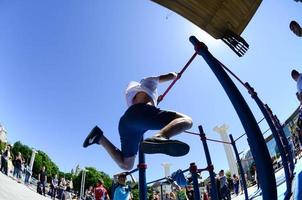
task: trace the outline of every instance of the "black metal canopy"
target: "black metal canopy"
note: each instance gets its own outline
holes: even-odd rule
[[[240,37],[240,35],[246,27],[260,5],[263,0],[151,0],[177,13],[183,17],[187,19],[196,25],[216,39],[221,39],[234,51],[240,56],[244,54],[248,48],[248,45],[243,38]]]

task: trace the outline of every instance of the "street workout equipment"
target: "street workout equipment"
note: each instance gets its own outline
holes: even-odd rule
[[[277,116],[273,114],[270,108],[267,104],[264,104],[258,96],[253,87],[252,88],[248,82],[244,82],[229,69],[227,67],[217,60],[217,61],[221,66],[223,68],[235,78],[248,92],[255,101],[257,105],[263,114],[263,115],[269,126],[273,136],[276,142],[276,144],[280,152],[281,158],[285,173],[287,189],[284,195],[285,195],[284,199],[287,200],[291,197],[292,193],[291,187],[294,174],[293,175],[294,168],[294,164],[292,154],[292,149],[291,149],[289,144],[282,127],[278,121],[278,120]]]
[[[184,173],[189,172],[191,175],[192,182],[194,190],[194,199],[201,199],[199,187],[198,180],[199,175],[203,172],[206,171],[210,171],[212,168],[212,166],[206,167],[207,168],[198,169],[197,165],[193,162],[194,163],[190,163],[190,167],[184,170],[179,170],[176,172],[180,173],[179,172],[183,174]],[[162,181],[169,182],[167,183],[174,184],[175,181],[177,185],[177,181],[173,180],[173,175],[171,176],[165,177],[155,180],[148,182],[147,185],[160,183],[161,189],[161,197],[163,197],[162,188]],[[186,184],[187,186],[188,184],[188,180]]]
[[[253,156],[256,164],[260,182],[263,194],[263,199],[268,200],[273,200],[277,199],[277,195],[276,182],[270,156],[264,139],[259,128],[257,123],[250,109],[239,91],[233,82],[227,74],[222,67],[220,62],[209,52],[207,46],[203,43],[197,40],[197,38],[191,35],[190,41],[194,46],[196,52],[203,57],[214,73],[224,89],[233,105],[238,115],[247,135],[247,139]]]
[[[197,55],[201,55],[205,60],[212,70],[221,84],[227,94],[235,109],[245,130],[249,146],[256,165],[260,184],[262,191],[262,196],[264,200],[277,200],[277,195],[276,182],[273,168],[270,156],[265,141],[258,125],[250,109],[237,88],[225,71],[226,67],[215,58],[208,50],[207,46],[203,43],[198,41],[196,37],[192,36],[189,39],[194,46],[195,52],[188,62],[179,73],[178,77],[174,80],[161,97],[159,102],[161,102],[174,85],[180,78],[189,65]],[[139,152],[139,163],[137,167],[139,174],[139,190],[140,200],[147,200],[146,175],[146,170],[147,166],[145,162],[145,156],[140,149]],[[206,138],[201,125],[199,126],[200,138],[202,140],[208,166],[207,168],[210,174],[211,184],[215,184],[214,170],[207,145],[206,140],[215,142],[226,143],[221,141]],[[265,118],[268,122],[278,145],[278,139],[282,134],[282,127],[276,117],[268,114],[268,108],[265,113],[263,112]],[[260,106],[265,106],[257,97],[256,93],[250,88],[248,84],[243,85],[247,87],[249,92],[255,100]],[[227,143],[233,146],[236,156],[237,162],[240,163],[238,152],[235,145],[235,141],[230,135],[232,143]],[[211,187],[212,200],[218,200],[217,195],[216,187]],[[288,161],[285,158],[291,154],[287,152],[283,159],[284,169],[286,170]],[[284,199],[287,199],[291,193],[289,187]],[[278,136],[274,135],[274,130],[277,126]],[[241,166],[239,166],[242,175],[244,173]],[[269,121],[272,117],[274,121],[273,126],[271,121]],[[245,198],[248,199],[246,190],[245,194],[246,194]],[[287,143],[283,140],[283,144]],[[188,130],[187,133],[191,133]]]
[[[198,41],[196,37],[192,36],[189,39],[194,46],[195,52],[189,61],[181,71],[180,75],[168,88],[161,97],[161,102],[169,91],[187,68],[188,66],[196,56],[195,53],[202,56],[210,67],[223,87],[234,107],[243,126],[252,155],[255,161],[261,189],[262,189],[262,196],[264,200],[276,200],[277,196],[276,181],[274,171],[269,153],[263,136],[258,125],[262,120],[257,123],[250,109],[238,89],[225,71],[226,67],[213,56],[208,50],[207,46],[203,42]],[[280,148],[284,150],[286,141],[283,141],[282,127],[276,117],[276,116],[269,112],[268,106],[263,104],[250,86],[246,83],[244,85],[250,93],[263,113],[264,117],[268,123],[278,146],[278,141],[282,137],[282,142]],[[202,126],[199,126],[199,134],[203,144],[212,184],[214,184],[214,179],[215,179],[212,168],[209,166],[213,166],[212,163],[207,145],[206,140],[223,143],[225,142],[212,139],[207,139],[203,131]],[[243,136],[241,136],[235,140],[230,135],[231,143],[226,143],[232,145],[234,149],[238,164],[240,159],[234,143]],[[285,171],[290,162],[286,159],[290,157],[290,153],[286,151],[283,162]],[[217,191],[215,191],[215,187],[211,187],[212,200],[216,200]],[[284,199],[288,199],[291,193],[289,187]],[[145,162],[140,160],[139,163],[143,163],[144,177],[146,167]],[[274,129],[278,131],[278,135],[274,134]],[[139,155],[140,157],[144,156],[140,151]],[[140,175],[140,179],[144,180],[146,179]],[[140,185],[144,185],[145,182],[140,182]],[[261,104],[266,109],[262,110]],[[240,168],[241,174],[245,173]],[[145,200],[144,195],[140,199]],[[247,192],[245,198],[248,199]],[[191,133],[188,130],[187,133]]]
[[[262,191],[262,196],[264,200],[273,200],[277,199],[277,192],[274,171],[269,153],[265,141],[258,125],[250,109],[239,91],[225,71],[231,72],[209,52],[207,46],[203,43],[198,41],[196,37],[192,36],[191,35],[190,40],[194,46],[195,52],[188,62],[179,73],[178,76],[171,84],[160,98],[160,103],[174,85],[180,78],[193,60],[197,55],[201,55],[205,60],[212,70],[221,84],[227,94],[235,109],[245,130],[249,146],[256,165],[260,184]],[[283,153],[282,152],[287,141],[281,125],[276,116],[269,112],[268,106],[263,104],[257,96],[253,89],[246,83],[244,84],[237,76],[237,78],[248,90],[263,113],[264,116],[269,125],[276,140],[278,148],[279,146],[287,181],[287,191],[284,199],[287,200],[291,193],[288,180],[292,178],[292,174],[290,174],[289,168],[293,171],[293,166],[288,167],[288,162],[287,157],[291,156],[288,148],[284,149],[288,151]],[[147,200],[146,177],[146,170],[147,166],[145,163],[145,156],[140,149],[139,152],[139,163],[137,167],[139,174],[139,190],[140,200]],[[226,143],[221,141],[206,138],[201,125],[200,127],[199,125],[200,137],[203,143],[205,153],[212,184],[215,184],[214,170],[207,145],[206,140],[215,142]],[[230,136],[232,142],[226,144],[230,144],[233,146],[236,156],[237,162],[240,163],[238,152],[236,149],[235,143],[239,138],[235,140]],[[217,195],[216,187],[211,187],[212,200],[217,200]],[[241,174],[245,173],[240,168]],[[246,194],[245,198],[248,199],[246,190],[245,194]],[[188,130],[187,133],[191,133]]]
[[[235,140],[233,138],[232,134],[229,134],[230,142],[207,138],[202,127],[203,126],[199,126],[199,133],[194,132],[190,131],[184,131],[187,133],[193,135],[199,136],[204,148],[204,150],[208,166],[213,166],[212,163],[210,153],[208,147],[207,141],[215,142],[216,143],[220,143],[228,145],[232,145],[233,149],[236,159],[240,175],[240,178],[244,192],[245,200],[249,200],[248,192],[247,189],[247,185],[245,177],[245,174],[242,165],[242,160],[240,159],[238,150],[236,146],[236,141],[246,135],[246,132]],[[218,191],[214,189],[217,188],[214,175],[212,175],[214,168],[212,169],[209,168],[209,170],[211,181],[211,185],[213,180],[213,186],[215,188],[211,188],[211,196],[213,199],[217,199]],[[258,124],[262,122],[264,118],[257,122],[257,124]],[[262,133],[264,135],[269,129]],[[254,158],[250,158],[251,160]]]

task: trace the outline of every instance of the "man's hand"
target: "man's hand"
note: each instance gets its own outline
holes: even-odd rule
[[[180,73],[175,72],[171,72],[171,74],[174,78],[173,79],[180,77],[179,74]]]

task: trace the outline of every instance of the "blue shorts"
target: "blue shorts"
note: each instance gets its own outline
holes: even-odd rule
[[[140,141],[144,133],[149,130],[160,130],[176,118],[176,112],[167,111],[161,110],[154,106],[142,103],[138,104],[135,104],[128,108],[124,115],[120,118],[119,125],[119,131],[121,143],[121,150],[124,157],[131,157],[137,154],[139,146]]]

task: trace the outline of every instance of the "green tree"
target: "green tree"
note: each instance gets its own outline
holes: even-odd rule
[[[187,196],[184,190],[180,190],[176,192],[178,193],[176,195],[179,200],[183,200],[187,199]]]
[[[229,189],[233,190],[233,184],[232,175],[230,171],[229,170],[225,173],[227,181],[229,188]]]
[[[0,152],[3,152],[6,146],[6,143],[5,143],[1,141],[0,142]]]
[[[95,186],[97,183],[99,179],[103,179],[104,183],[104,185],[107,189],[110,187],[111,187],[112,180],[110,178],[106,173],[102,172],[99,171],[92,167],[86,167],[86,177],[85,186],[85,190],[91,186]],[[78,176],[74,177],[73,182],[75,192],[76,191],[80,192],[81,180],[83,171],[81,171]]]
[[[29,163],[31,156],[32,152],[31,148],[26,145],[23,145],[20,141],[16,141],[18,142],[15,142],[13,146],[11,151],[14,157],[16,157],[17,153],[20,152],[26,163]]]
[[[65,177],[65,173],[61,171],[58,172],[58,177],[60,178]]]
[[[73,174],[69,173],[64,173],[64,176],[66,180],[73,180],[74,176]]]
[[[36,153],[35,160],[33,168],[33,176],[37,178],[39,173],[41,170],[43,166],[45,166],[48,177],[52,177],[53,176],[59,172],[59,169],[55,163],[51,160],[47,154],[40,150]]]
[[[137,182],[134,186],[133,185],[131,191],[133,198],[133,200],[139,200],[139,190]]]

